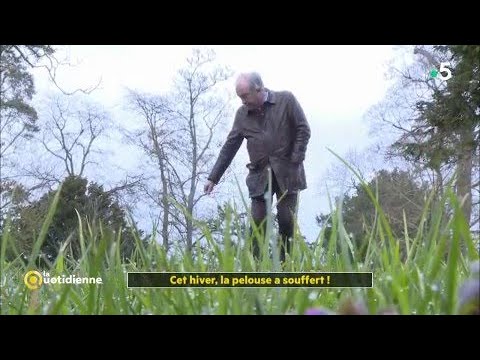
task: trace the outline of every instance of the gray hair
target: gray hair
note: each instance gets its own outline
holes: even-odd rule
[[[237,80],[237,83],[239,79],[243,78],[247,79],[250,86],[250,90],[261,90],[265,87],[264,86],[261,76],[256,72],[253,72],[249,73],[244,73],[240,74]]]

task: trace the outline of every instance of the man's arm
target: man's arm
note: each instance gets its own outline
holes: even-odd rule
[[[311,133],[309,125],[303,110],[299,103],[293,94],[291,94],[289,111],[294,128],[295,134],[294,144],[291,156],[291,161],[294,163],[300,163],[304,161],[308,143],[311,135]]]
[[[208,178],[212,183],[218,184],[218,183],[226,170],[231,163],[237,152],[242,144],[244,138],[243,134],[241,130],[241,115],[238,113],[241,111],[237,111],[232,129],[228,135],[227,139],[222,148],[220,152],[216,162]]]

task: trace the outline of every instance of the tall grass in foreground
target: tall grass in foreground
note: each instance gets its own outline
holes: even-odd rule
[[[375,274],[373,288],[356,289],[322,288],[187,288],[127,289],[126,277],[128,271],[236,272],[257,271],[267,272],[279,270],[278,252],[274,251],[273,259],[266,255],[261,262],[256,263],[246,245],[251,241],[248,237],[237,247],[230,235],[230,225],[237,215],[234,211],[227,214],[222,246],[215,242],[208,228],[199,224],[207,244],[202,256],[187,256],[179,250],[168,256],[160,244],[154,241],[145,246],[134,233],[137,244],[130,262],[123,262],[120,253],[120,238],[112,232],[101,227],[97,233],[79,219],[81,258],[73,262],[68,255],[68,238],[48,271],[51,276],[74,274],[79,277],[102,277],[103,285],[81,285],[51,284],[42,286],[37,290],[27,289],[22,278],[28,270],[35,269],[35,260],[43,243],[58,200],[57,194],[34,246],[31,258],[26,261],[19,255],[7,261],[7,249],[14,251],[15,240],[9,236],[8,220],[1,241],[0,263],[1,281],[0,308],[1,314],[303,314],[306,309],[319,306],[335,311],[345,299],[363,299],[370,313],[377,313],[381,308],[394,307],[400,314],[457,314],[459,285],[469,276],[469,262],[479,259],[478,240],[473,239],[454,193],[449,190],[442,199],[434,204],[431,198],[426,204],[417,234],[407,234],[404,239],[395,239],[374,193],[370,193],[377,210],[376,221],[365,239],[367,245],[364,260],[358,262],[356,246],[347,235],[339,212],[335,213],[331,235],[327,239],[323,228],[314,244],[305,244],[297,230],[291,255],[282,271],[295,272],[325,271],[371,271]],[[406,251],[402,254],[399,243],[404,242]],[[268,254],[268,244],[263,244],[263,253]]]

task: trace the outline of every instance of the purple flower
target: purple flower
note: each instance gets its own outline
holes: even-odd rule
[[[332,312],[326,309],[322,308],[310,308],[305,311],[304,315],[332,315]]]

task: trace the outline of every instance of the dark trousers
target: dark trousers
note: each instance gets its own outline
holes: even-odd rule
[[[274,174],[272,172],[272,196],[271,200],[273,200],[273,194],[276,194],[277,202],[277,216],[279,227],[280,239],[280,261],[285,262],[285,253],[290,253],[291,247],[291,238],[293,237],[294,225],[294,216],[296,212],[296,208],[298,195],[297,193],[282,195]],[[263,238],[266,232],[266,221],[267,209],[264,195],[252,198],[251,207],[252,217]],[[253,254],[255,258],[259,259],[260,253],[259,243],[257,237],[253,235]]]

